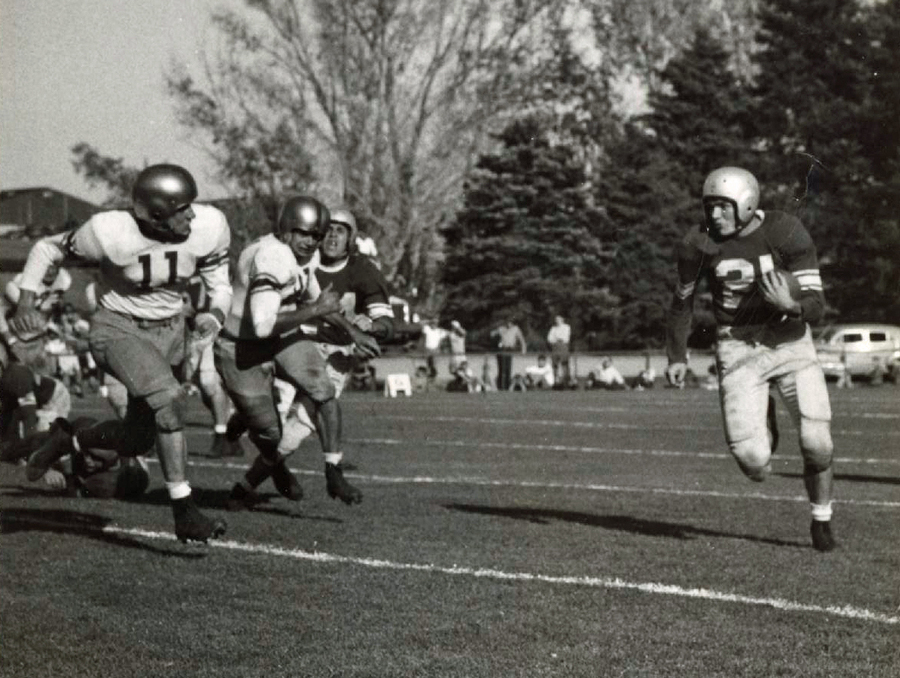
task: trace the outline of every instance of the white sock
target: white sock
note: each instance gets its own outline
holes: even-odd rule
[[[166,482],[165,484],[171,499],[174,500],[183,499],[191,495],[191,489],[189,483],[186,481],[180,481],[176,482]]]
[[[342,452],[336,452],[332,453],[325,453],[324,456],[326,464],[339,464],[342,460],[343,455]]]
[[[227,424],[216,424],[214,427],[214,432],[217,434],[225,434],[227,431]]]
[[[813,520],[820,521],[829,521],[832,517],[832,502],[829,501],[827,504],[821,504],[811,503],[811,511]]]

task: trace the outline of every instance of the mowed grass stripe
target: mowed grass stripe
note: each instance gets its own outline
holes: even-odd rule
[[[427,419],[431,422],[462,422],[476,424],[559,427],[574,428],[632,430],[652,430],[721,431],[721,425],[676,424],[659,422],[628,423],[568,421],[570,420],[520,418],[429,415]],[[833,435],[855,436],[871,436],[872,432],[868,430],[846,429],[833,429]],[[400,421],[422,421],[422,416],[395,414],[391,413],[390,419]],[[900,430],[878,431],[878,436],[900,436]]]
[[[638,493],[657,495],[703,497],[745,500],[756,500],[804,503],[809,501],[806,496],[779,496],[756,493],[734,493],[706,490],[693,490],[580,483],[556,483],[550,482],[494,480],[471,476],[459,477],[411,476],[397,476],[371,475],[356,473],[345,473],[346,477],[363,481],[384,484],[463,485],[483,487],[512,487],[517,488],[578,490],[600,492]],[[900,507],[900,501],[889,501],[850,499],[834,499],[835,504],[895,509]],[[247,463],[238,463],[207,461],[192,459],[188,462],[190,467],[229,470],[244,470],[248,468]],[[321,477],[321,472],[291,467],[295,474],[317,477]],[[151,463],[158,463],[156,459],[147,459]]]
[[[477,448],[493,448],[534,451],[577,452],[595,454],[643,455],[665,457],[678,457],[704,459],[732,459],[729,453],[709,453],[654,449],[626,448],[611,448],[587,446],[512,443],[478,442]],[[472,441],[439,440],[414,441],[386,438],[347,438],[346,442],[363,445],[383,445],[387,446],[402,445],[453,447],[473,447]],[[833,462],[844,464],[850,463],[900,465],[900,459],[880,458],[863,458],[835,457]]]
[[[617,577],[575,576],[560,576],[529,572],[511,572],[489,568],[473,568],[459,565],[443,566],[427,563],[410,563],[280,547],[271,545],[227,540],[209,541],[210,547],[237,552],[291,559],[322,564],[336,564],[388,570],[480,578],[503,581],[622,590],[631,590],[654,595],[664,595],[735,604],[768,607],[784,612],[809,613],[896,626],[900,621],[899,617],[849,605],[839,606],[824,606],[776,598],[764,598],[700,588],[689,588],[655,582],[631,582]],[[174,541],[176,537],[172,533],[114,526],[98,527],[97,532],[157,540]],[[53,527],[52,521],[26,521]]]

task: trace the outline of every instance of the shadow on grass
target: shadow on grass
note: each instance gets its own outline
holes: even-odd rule
[[[263,513],[288,518],[337,523],[344,523],[338,518],[327,516],[318,516],[307,514],[301,512],[302,502],[291,502],[274,493],[257,493],[258,500],[248,511],[255,513]],[[202,509],[221,510],[226,512],[230,490],[203,489],[194,487],[192,491],[195,503]],[[166,488],[157,488],[146,493],[132,503],[162,506],[171,504]]]
[[[850,482],[891,485],[900,485],[900,478],[896,477],[875,476],[859,474],[841,474],[835,473],[834,480],[838,482]],[[804,477],[802,473],[779,472],[774,474],[781,477],[802,479]]]
[[[705,536],[738,539],[775,545],[807,548],[808,544],[799,542],[737,534],[713,530],[702,529],[683,524],[644,520],[628,516],[605,516],[580,512],[520,507],[513,508],[453,503],[444,505],[449,510],[485,515],[504,517],[548,526],[553,521],[561,521],[655,537],[665,537],[685,540],[700,536]]]
[[[62,509],[33,509],[11,508],[5,509],[0,514],[0,533],[9,534],[20,532],[44,532],[56,534],[68,534],[84,536],[90,539],[112,545],[140,550],[159,555],[189,559],[205,558],[205,552],[179,550],[185,548],[174,544],[172,548],[158,547],[144,542],[130,536],[104,531],[105,527],[110,524],[111,520],[103,516]]]

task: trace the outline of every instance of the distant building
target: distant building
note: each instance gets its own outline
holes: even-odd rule
[[[0,191],[0,227],[7,237],[17,233],[33,236],[58,232],[74,225],[79,225],[104,208],[57,190],[45,187],[30,188],[10,189]]]

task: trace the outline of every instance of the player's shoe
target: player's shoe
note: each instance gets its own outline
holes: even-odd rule
[[[284,497],[292,501],[300,501],[303,496],[303,490],[296,478],[288,468],[283,459],[272,467],[271,477],[278,492]]]
[[[36,481],[43,477],[55,462],[67,454],[71,453],[74,449],[72,440],[73,430],[68,421],[63,418],[57,418],[50,427],[47,438],[28,458],[26,469],[26,476],[29,481]]]
[[[212,445],[211,446],[209,456],[216,458],[229,457],[241,457],[245,454],[240,444],[238,438],[230,439],[226,433],[215,433]]]
[[[362,492],[347,482],[343,474],[343,470],[341,464],[337,464],[325,463],[325,471],[327,492],[332,499],[338,498],[346,504],[350,505],[361,502],[363,497]]]
[[[821,552],[828,552],[834,550],[837,545],[832,533],[830,521],[824,521],[812,520],[810,530],[813,543],[815,549]]]
[[[218,538],[225,534],[227,527],[225,521],[218,519],[211,519],[200,512],[190,495],[184,498],[171,501],[175,522],[175,533],[178,540],[184,543],[194,541],[206,543],[210,538]]]
[[[774,454],[778,446],[780,436],[777,422],[775,398],[770,394],[768,398],[767,419],[767,425],[770,441],[770,449],[772,454]]]
[[[226,503],[227,510],[234,512],[251,509],[256,504],[260,502],[260,497],[253,490],[247,490],[241,483],[236,483],[232,488]]]

